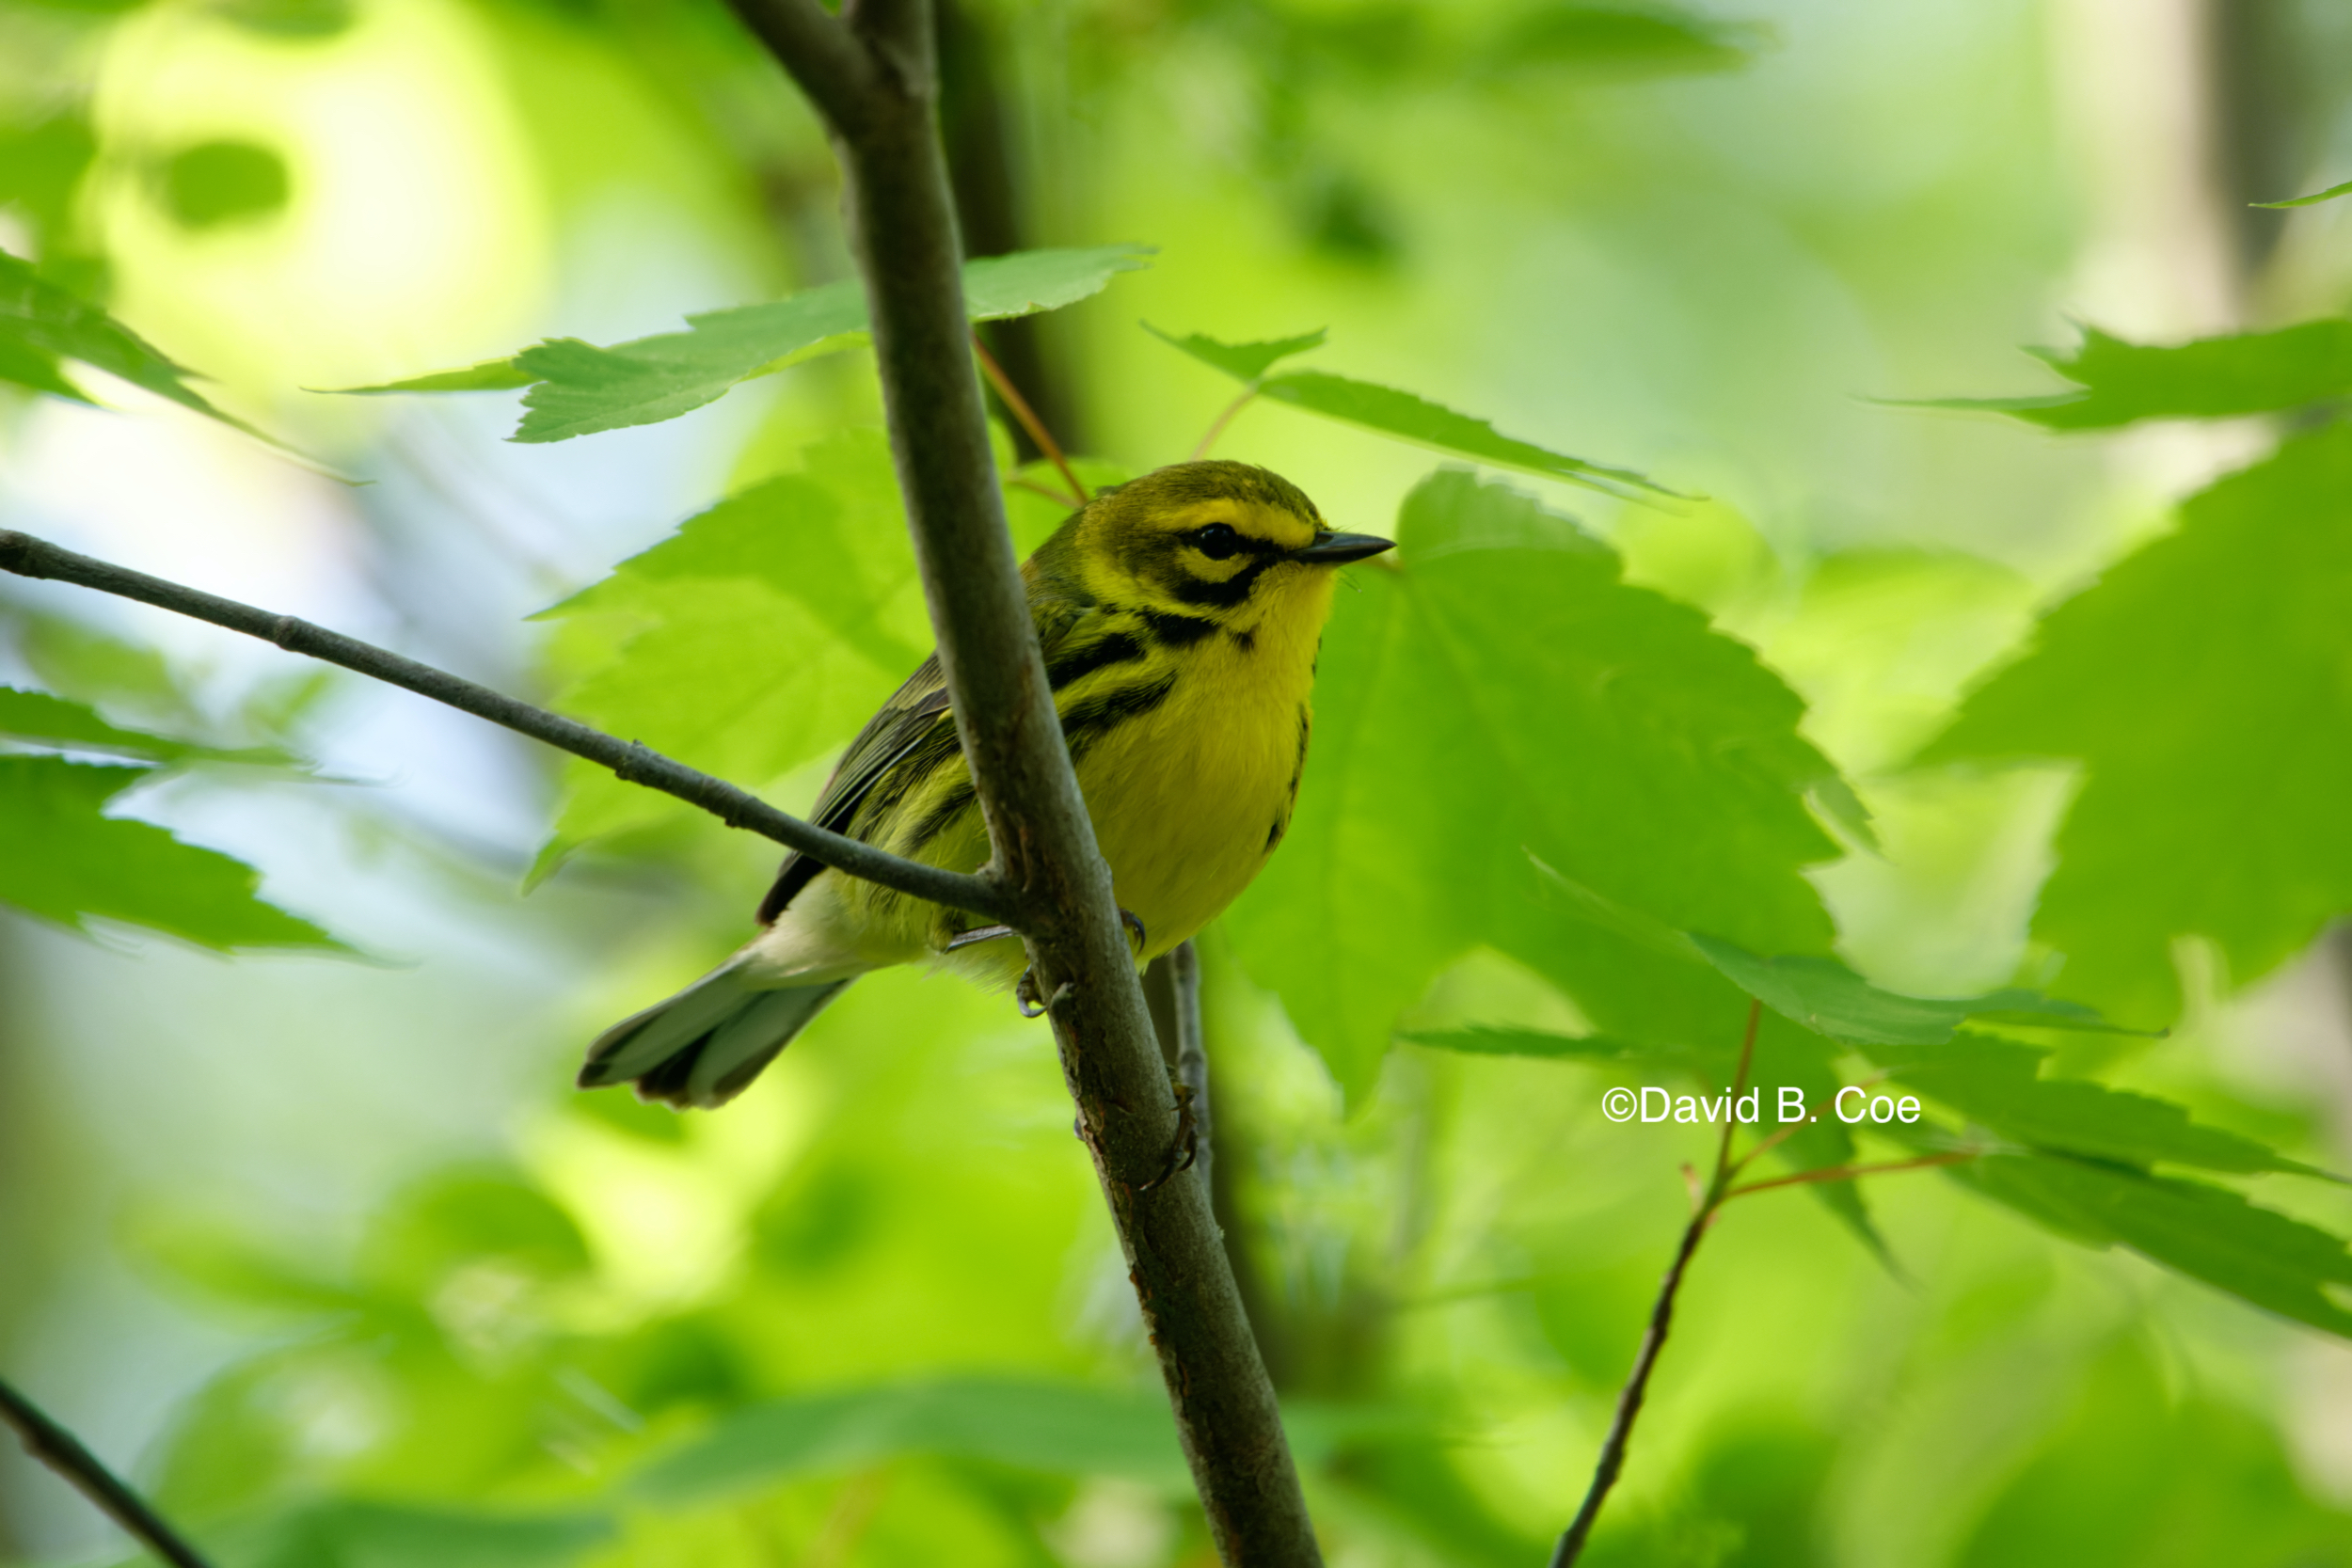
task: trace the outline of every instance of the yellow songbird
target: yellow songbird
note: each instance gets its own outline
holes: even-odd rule
[[[1292,483],[1264,469],[1226,460],[1176,464],[1094,496],[1023,567],[1027,595],[1071,756],[1120,906],[1139,933],[1139,962],[1191,938],[1248,885],[1286,833],[1308,751],[1314,663],[1339,566],[1391,548],[1389,539],[1327,531],[1312,502]],[[874,968],[932,958],[1003,985],[1018,976],[1025,960],[1017,939],[975,930],[973,917],[836,873],[795,852],[758,911],[763,930],[722,965],[673,997],[612,1027],[592,1045],[579,1080],[584,1088],[635,1081],[640,1096],[683,1107],[718,1105],[740,1091],[844,985]],[[815,807],[818,823],[908,858],[970,872],[991,853],[935,656],[926,660],[851,743]]]

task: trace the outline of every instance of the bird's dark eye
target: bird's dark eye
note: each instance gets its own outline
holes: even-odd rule
[[[1243,539],[1232,526],[1224,523],[1216,523],[1198,529],[1186,536],[1189,543],[1210,560],[1225,560],[1243,549]]]

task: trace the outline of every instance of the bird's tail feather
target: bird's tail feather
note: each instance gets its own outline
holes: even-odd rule
[[[746,1086],[850,980],[831,978],[780,988],[755,986],[738,962],[713,971],[674,996],[614,1025],[592,1044],[577,1082],[584,1089],[634,1081],[641,1100],[664,1101],[681,1109],[721,1105]]]

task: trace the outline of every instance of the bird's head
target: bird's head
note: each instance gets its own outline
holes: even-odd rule
[[[1266,469],[1231,461],[1197,461],[1168,466],[1097,495],[1057,535],[1054,569],[1073,578],[1089,599],[1243,628],[1272,615],[1308,613],[1319,627],[1330,591],[1332,568],[1391,549],[1388,538],[1328,531],[1311,500],[1294,484]]]

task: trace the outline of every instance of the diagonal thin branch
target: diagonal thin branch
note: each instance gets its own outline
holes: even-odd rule
[[[972,347],[983,373],[1046,459],[1055,467],[1082,504],[1091,494],[1070,466],[1061,448],[1021,392],[975,333]]]
[[[30,1456],[66,1480],[120,1528],[172,1568],[209,1568],[208,1561],[148,1504],[117,1477],[70,1432],[58,1424],[7,1382],[0,1379],[0,1423],[14,1430]]]
[[[1252,382],[1217,415],[1206,431],[1191,454],[1192,460],[1204,459],[1227,428],[1245,407],[1258,396],[1258,383]]]
[[[1572,1568],[1581,1557],[1603,1503],[1620,1474],[1649,1381],[1671,1327],[1675,1305],[1688,1267],[1701,1240],[1731,1199],[1755,1193],[1811,1183],[1846,1180],[1954,1164],[1978,1157],[1979,1149],[1952,1150],[1904,1161],[1822,1168],[1735,1187],[1733,1178],[1759,1154],[1782,1142],[1793,1129],[1788,1127],[1762,1140],[1735,1160],[1730,1151],[1736,1123],[1726,1119],[1712,1175],[1702,1191],[1687,1165],[1682,1168],[1694,1184],[1694,1211],[1662,1282],[1634,1365],[1621,1393],[1588,1490],[1575,1517],[1557,1544],[1549,1568]],[[1734,1101],[1745,1088],[1762,1014],[1762,1002],[1752,999],[1731,1093]]]
[[[1674,1259],[1663,1278],[1631,1372],[1622,1390],[1593,1476],[1579,1511],[1556,1545],[1549,1568],[1570,1568],[1579,1560],[1606,1498],[1622,1470],[1649,1380],[1671,1328],[1675,1307],[1685,1273],[1699,1244],[1719,1213],[1734,1166],[1730,1154],[1734,1122],[1727,1119],[1718,1148],[1714,1170],[1685,1228]],[[1762,1002],[1751,999],[1730,1096],[1734,1103],[1745,1088],[1762,1017]]]
[[[1947,1151],[1903,1161],[1821,1167],[1727,1189],[1724,1200],[1789,1186],[1850,1180],[1865,1177],[1903,1172],[1957,1164],[1979,1158],[1981,1151],[1974,1148]]]
[[[957,873],[894,855],[778,811],[741,789],[650,751],[444,672],[314,625],[72,552],[20,531],[0,531],[0,569],[24,577],[70,582],[223,626],[427,697],[608,768],[624,781],[662,791],[718,816],[728,824],[771,838],[846,874],[1019,927],[1025,924],[1018,897],[991,876]]]
[[[1632,1370],[1621,1392],[1590,1486],[1575,1517],[1562,1536],[1549,1561],[1550,1568],[1571,1568],[1581,1555],[1605,1500],[1624,1466],[1632,1428],[1643,1405],[1650,1377],[1671,1329],[1674,1309],[1685,1272],[1718,1211],[1705,1206],[1688,1223],[1674,1259],[1663,1278]]]

